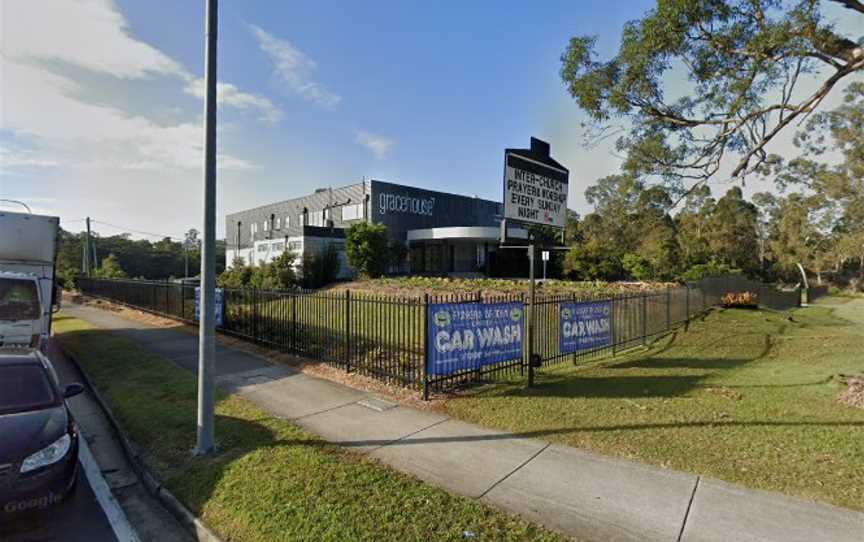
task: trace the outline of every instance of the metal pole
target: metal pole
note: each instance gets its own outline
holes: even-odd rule
[[[529,268],[529,297],[530,303],[527,324],[528,352],[528,387],[532,387],[534,383],[534,319],[536,295],[535,288],[535,268],[534,264],[535,256],[535,244],[534,246],[533,235],[528,248]]]
[[[189,270],[188,249],[188,241],[184,241],[184,250],[185,272],[185,278],[187,278],[188,280],[189,274]]]
[[[201,310],[199,332],[197,439],[194,454],[201,455],[210,453],[215,449],[214,436],[214,377],[213,373],[215,352],[215,230],[216,196],[216,92],[217,74],[216,70],[217,48],[217,0],[207,0],[206,7],[205,48],[205,82],[206,94],[205,98],[204,177],[204,208],[203,243],[201,255]]]
[[[91,235],[90,218],[89,215],[86,219],[86,238],[85,243],[86,243],[84,252],[85,256],[84,263],[84,272],[89,278],[91,275],[91,263],[90,265],[91,257],[90,249],[91,241]]]
[[[424,401],[429,401],[429,360],[430,356],[429,352],[428,331],[429,294],[425,293],[423,299],[422,334],[423,352],[424,350],[423,361],[423,397]]]
[[[643,293],[642,296],[642,345],[647,347],[647,338],[648,334],[647,327],[647,294]]]

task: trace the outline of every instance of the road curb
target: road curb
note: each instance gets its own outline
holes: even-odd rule
[[[166,488],[162,484],[158,477],[149,469],[141,458],[138,448],[125,432],[113,412],[74,355],[64,348],[61,341],[55,339],[60,350],[63,354],[76,368],[101,409],[107,418],[122,447],[124,454],[146,489],[150,493],[160,501],[195,539],[201,542],[225,542],[220,536],[195,515]]]

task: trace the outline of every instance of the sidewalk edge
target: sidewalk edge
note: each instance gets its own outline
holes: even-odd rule
[[[156,475],[142,461],[135,445],[127,435],[116,418],[113,412],[74,355],[69,352],[58,339],[57,345],[66,358],[76,367],[110,424],[121,445],[124,454],[148,492],[158,499],[196,540],[200,542],[225,542],[220,536],[196,516],[169,491],[163,486]]]

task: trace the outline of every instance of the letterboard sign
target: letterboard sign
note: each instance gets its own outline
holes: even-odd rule
[[[531,149],[505,149],[504,189],[504,217],[511,221],[564,228],[566,223],[569,171],[549,157],[549,144],[531,137]]]

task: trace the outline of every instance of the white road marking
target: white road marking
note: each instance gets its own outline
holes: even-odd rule
[[[86,476],[99,504],[104,512],[115,535],[120,542],[141,542],[129,522],[125,514],[111,491],[91,453],[88,445],[83,435],[79,433],[79,459],[84,469]]]

